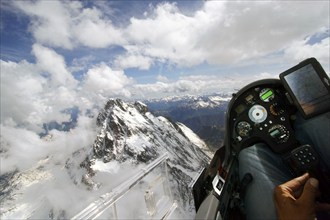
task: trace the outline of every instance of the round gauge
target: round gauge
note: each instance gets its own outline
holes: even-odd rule
[[[247,122],[246,121],[242,121],[238,123],[236,129],[237,129],[237,133],[241,136],[244,137],[249,136],[252,129],[251,125]]]
[[[284,110],[281,106],[281,105],[276,102],[275,101],[272,105],[271,103],[270,109],[269,109],[271,114],[275,116],[276,116],[280,115],[284,113]]]
[[[254,107],[253,105],[249,111],[248,115],[251,121],[253,121],[255,123],[261,123],[266,120],[267,116],[267,111],[263,106],[259,105],[254,105]]]
[[[273,100],[275,96],[273,90],[268,88],[264,88],[266,89],[262,89],[259,94],[260,99],[265,102],[268,102],[272,100],[272,98]]]

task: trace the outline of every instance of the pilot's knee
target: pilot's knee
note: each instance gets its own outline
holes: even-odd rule
[[[242,149],[239,153],[239,160],[245,158],[246,158],[260,154],[260,150],[261,151],[267,148],[268,147],[264,144],[262,143],[258,143],[256,144],[255,144],[249,147]]]

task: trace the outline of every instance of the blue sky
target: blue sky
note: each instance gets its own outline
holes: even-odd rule
[[[53,1],[1,1],[1,122],[24,124],[31,129],[39,129],[45,121],[64,121],[69,120],[62,110],[77,106],[81,111],[103,105],[108,98],[121,98],[130,100],[156,98],[178,95],[231,92],[257,79],[275,77],[281,72],[309,57],[316,57],[329,74],[329,1],[323,1],[185,1]]]

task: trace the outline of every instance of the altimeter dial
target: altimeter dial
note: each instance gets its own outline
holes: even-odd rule
[[[258,124],[259,123],[261,123],[265,121],[267,117],[267,111],[263,106],[259,105],[255,105],[251,107],[248,113],[248,115],[251,121]]]

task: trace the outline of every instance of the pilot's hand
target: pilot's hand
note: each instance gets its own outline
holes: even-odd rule
[[[281,185],[277,186],[274,190],[274,194],[275,206],[277,211],[277,215],[279,220],[293,219],[308,220],[315,220],[316,216],[315,212],[319,209],[330,210],[330,204],[320,204],[316,203],[315,199],[317,194],[319,193],[318,188],[318,180],[314,178],[309,178],[309,176],[306,172],[306,174],[291,180]]]

